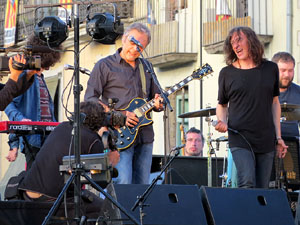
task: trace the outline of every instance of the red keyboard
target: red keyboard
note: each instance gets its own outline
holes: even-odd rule
[[[26,134],[40,134],[49,133],[54,130],[56,126],[57,126],[61,123],[57,122],[48,122],[30,121],[1,121],[0,124],[0,133],[7,133]]]

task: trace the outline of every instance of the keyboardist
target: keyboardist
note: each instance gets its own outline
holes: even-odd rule
[[[48,69],[60,60],[60,53],[57,51],[51,51],[47,53],[37,53],[41,58],[41,70],[36,72],[34,75],[34,81],[32,85],[24,94],[14,98],[13,102],[9,104],[5,110],[5,112],[10,120],[15,121],[42,121],[47,122],[56,121],[54,114],[54,105],[42,73],[43,71]],[[27,169],[29,169],[35,158],[35,157],[43,143],[45,138],[39,134],[27,135],[24,137],[19,137],[14,134],[10,134],[9,139],[10,151],[6,158],[11,162],[15,161],[18,153],[18,148],[21,147],[21,152],[25,154]],[[27,45],[35,47],[44,47],[48,45],[35,36],[33,35],[28,38]],[[26,74],[25,70],[21,76]],[[60,47],[55,48],[60,50]]]

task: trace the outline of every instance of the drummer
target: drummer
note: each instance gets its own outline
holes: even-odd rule
[[[205,142],[203,135],[200,130],[195,128],[196,127],[191,127],[186,133],[186,144],[184,150],[185,156],[194,156],[201,157],[203,156],[203,152],[204,140]]]
[[[299,105],[299,112],[300,110],[300,86],[293,82],[294,75],[295,59],[290,53],[286,52],[277,52],[272,58],[273,62],[277,63],[279,70],[279,85],[280,93],[279,98],[280,104],[286,103],[289,104]],[[298,121],[286,121],[281,123],[281,130],[282,136],[289,137],[299,137]]]

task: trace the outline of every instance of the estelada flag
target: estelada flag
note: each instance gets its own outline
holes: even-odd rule
[[[15,44],[16,23],[17,18],[18,0],[7,0],[6,8],[4,34],[4,45],[5,47],[10,46]]]

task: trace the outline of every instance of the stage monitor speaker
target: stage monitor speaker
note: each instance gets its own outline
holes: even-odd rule
[[[290,209],[285,191],[278,189],[252,189],[230,188],[212,188],[203,186],[200,190],[202,200],[207,219],[208,225],[284,225],[294,225],[294,220]]]
[[[143,208],[145,215],[143,222],[144,225],[207,225],[204,210],[201,201],[198,187],[195,185],[156,185],[145,202],[146,206]],[[130,210],[134,205],[137,199],[137,196],[141,196],[148,187],[150,185],[132,184],[114,184],[109,191],[123,207],[129,211],[138,221],[140,221],[139,206],[133,211]],[[109,213],[116,211],[116,207],[112,207],[110,202],[105,200],[104,214],[109,215],[121,215],[121,218],[124,219],[123,224],[134,224],[122,213]],[[114,189],[112,194],[112,188]]]
[[[199,187],[203,185],[206,186],[208,185],[208,170],[207,157],[199,157],[179,156],[174,159],[169,168],[168,172],[168,176],[167,183],[170,184],[187,184],[192,185],[197,184]],[[223,173],[223,168],[224,158],[218,158],[212,157],[212,185],[215,187],[222,187],[222,180],[220,177]],[[156,172],[160,171],[164,161],[164,156],[160,155],[155,155],[152,159],[152,165],[151,172]]]

